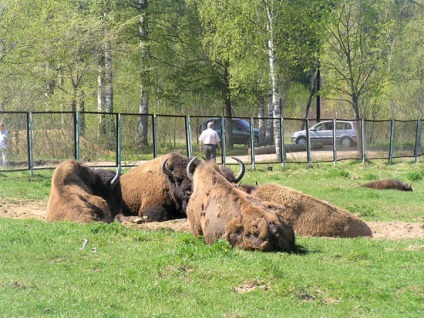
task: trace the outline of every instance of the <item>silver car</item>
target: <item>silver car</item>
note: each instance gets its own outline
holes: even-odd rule
[[[338,144],[344,147],[348,147],[353,146],[357,144],[357,131],[355,125],[353,121],[345,121],[337,120],[336,123],[336,139]],[[317,141],[321,142],[325,145],[329,145],[333,144],[333,121],[323,121],[313,126],[309,129],[309,133],[311,142]],[[298,144],[306,144],[306,130],[301,130],[293,133],[292,138],[292,142]]]

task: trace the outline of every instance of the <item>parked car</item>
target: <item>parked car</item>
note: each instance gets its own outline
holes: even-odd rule
[[[239,118],[232,118],[232,136],[234,144],[240,144],[249,145],[251,144],[250,125],[246,120]],[[199,135],[203,130],[207,129],[207,123],[213,121],[214,123],[214,129],[221,137],[221,118],[210,118],[204,121],[203,121],[199,128]],[[257,145],[259,144],[259,129],[254,128],[254,144]],[[229,119],[224,119],[227,120]]]
[[[343,121],[339,120],[341,121],[336,121],[336,136],[337,144],[346,147],[355,146],[357,143],[357,131],[355,125],[353,121]],[[321,142],[325,145],[329,145],[333,144],[333,121],[322,121],[313,126],[309,129],[309,133],[311,142],[317,141]],[[292,134],[292,142],[298,144],[306,144],[306,130],[297,131]]]

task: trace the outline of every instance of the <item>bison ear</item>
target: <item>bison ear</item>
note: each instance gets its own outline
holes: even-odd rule
[[[165,160],[162,164],[162,170],[164,174],[169,176],[172,177],[173,175],[173,171],[167,168],[166,165],[167,162],[169,158]]]
[[[113,179],[112,179],[110,183],[111,187],[112,188],[113,188],[118,184],[120,177],[120,172],[118,167],[116,174]]]

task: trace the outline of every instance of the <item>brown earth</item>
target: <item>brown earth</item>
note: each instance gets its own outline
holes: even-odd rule
[[[383,239],[396,240],[405,239],[424,238],[424,217],[420,223],[394,222],[367,222],[368,226],[372,229],[374,238],[379,239]],[[45,220],[47,201],[39,200],[27,200],[7,198],[0,198],[0,217],[5,217],[21,219],[33,218],[34,219]],[[167,228],[176,231],[189,231],[189,227],[187,221],[185,220],[175,220],[164,222],[156,222],[140,224],[130,224],[126,223],[125,225],[142,229],[151,230]]]

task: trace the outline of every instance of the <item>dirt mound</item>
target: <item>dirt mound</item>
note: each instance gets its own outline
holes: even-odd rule
[[[424,238],[424,220],[420,223],[394,222],[367,222],[368,226],[372,229],[374,238],[377,239],[388,239],[392,240],[407,239]],[[39,200],[27,200],[8,198],[0,198],[0,217],[5,217],[21,219],[32,218],[34,219],[45,220],[46,213],[47,201]],[[140,224],[125,224],[128,226],[135,227],[144,230],[169,229],[176,231],[181,231],[185,232],[189,231],[188,223],[185,219],[162,222],[155,222]]]

